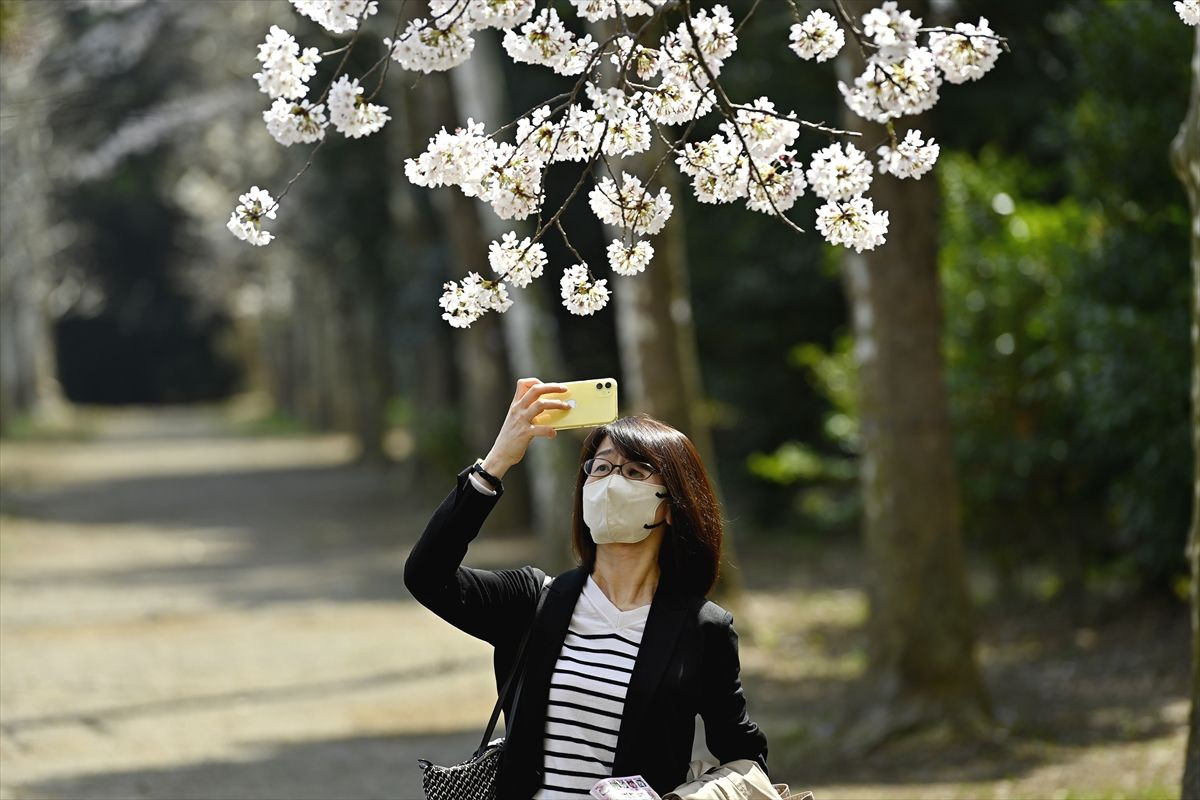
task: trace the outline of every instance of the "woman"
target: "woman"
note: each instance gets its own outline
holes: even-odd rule
[[[514,709],[505,703],[506,742],[499,768],[498,795],[503,800],[584,797],[601,777],[641,774],[660,795],[686,781],[698,713],[704,719],[707,748],[721,762],[748,757],[766,770],[767,738],[749,717],[740,681],[737,636],[729,613],[704,597],[717,579],[722,531],[720,514],[710,482],[691,442],[679,431],[647,417],[624,417],[592,431],[583,445],[574,501],[573,546],[580,565],[552,579],[536,567],[490,571],[461,566],[466,550],[503,492],[502,476],[522,459],[534,436],[556,437],[555,429],[531,422],[542,411],[567,407],[563,401],[543,396],[566,388],[529,378],[519,380],[511,407],[488,456],[459,473],[457,485],[438,508],[405,563],[405,584],[417,600],[457,628],[493,644],[497,688],[511,670],[521,638],[531,624],[543,584],[550,584],[528,643],[525,679]]]

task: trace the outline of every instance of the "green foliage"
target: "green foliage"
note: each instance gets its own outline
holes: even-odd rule
[[[13,442],[22,441],[48,442],[52,441],[73,442],[81,442],[95,439],[97,432],[94,422],[79,414],[72,415],[66,422],[54,423],[41,422],[29,413],[12,413],[5,419],[3,428],[0,432],[4,440]]]
[[[797,345],[789,351],[788,363],[803,372],[812,386],[830,401],[830,409],[821,417],[826,450],[832,444],[833,453],[823,452],[802,441],[787,441],[770,453],[754,452],[745,459],[749,471],[758,478],[783,486],[796,486],[792,507],[806,525],[821,530],[842,530],[856,519],[861,507],[857,486],[857,465],[854,456],[859,451],[856,374],[850,337],[842,335],[837,341],[834,351],[830,353],[811,343]]]
[[[1165,149],[1185,111],[1187,42],[1169,13],[1150,4],[1117,3],[1087,14],[1068,7],[1050,20],[1067,40],[1076,99],[1049,123],[1068,136],[1060,169],[1047,169],[987,147],[976,157],[947,152],[938,171],[944,195],[941,264],[946,314],[946,358],[962,480],[966,531],[1007,565],[1051,553],[1062,571],[1090,584],[1123,579],[1169,588],[1172,576],[1182,570],[1191,476],[1188,428],[1189,302],[1191,280],[1187,262],[1185,196],[1169,171]]]
[[[24,10],[22,0],[4,0],[0,5],[0,42],[8,42],[19,28]]]

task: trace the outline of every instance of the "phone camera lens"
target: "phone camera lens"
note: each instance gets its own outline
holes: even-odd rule
[[[596,385],[596,387],[598,390],[602,388],[602,384],[598,382]]]
[[[605,388],[611,388],[612,385],[611,382],[605,382]]]

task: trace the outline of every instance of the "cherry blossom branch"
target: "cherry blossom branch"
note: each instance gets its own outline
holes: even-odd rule
[[[378,95],[384,84],[391,61],[391,51],[395,46],[396,42],[404,16],[405,2],[400,2],[400,11],[397,16],[390,43],[385,54],[381,60],[385,62],[384,67],[376,86],[371,95],[366,98],[366,102],[370,102]],[[361,77],[364,81],[368,74],[376,68],[378,61]],[[464,0],[464,7],[465,9],[467,0]]]
[[[691,16],[691,0],[684,0],[684,23],[692,40],[697,62],[713,87],[717,103],[723,110],[745,152],[750,169],[772,209],[777,216],[796,231],[800,233],[806,232],[778,209],[770,190],[759,172],[751,150],[732,111],[732,105],[719,82],[707,63],[699,45],[699,39],[694,29]],[[697,86],[703,91],[705,87],[700,87],[697,80]]]

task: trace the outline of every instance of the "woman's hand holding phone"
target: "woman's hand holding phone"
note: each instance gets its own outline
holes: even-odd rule
[[[565,384],[551,383],[542,383],[538,378],[518,379],[512,404],[491,449],[483,461],[482,467],[498,479],[511,467],[522,460],[532,439],[537,435],[553,439],[557,434],[556,429],[549,425],[532,424],[531,420],[543,411],[551,409],[566,409],[570,407],[566,401],[544,398],[544,394],[561,393],[566,390]]]

